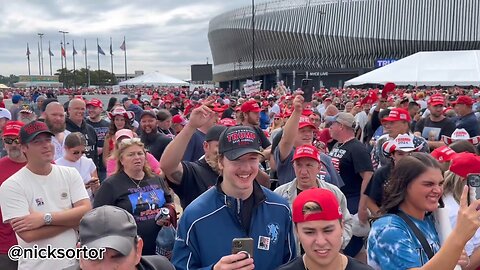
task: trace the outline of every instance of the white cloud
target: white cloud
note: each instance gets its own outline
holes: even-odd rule
[[[76,63],[77,68],[85,67],[84,56],[81,52],[84,46],[84,39],[87,39],[88,63],[92,69],[97,69],[96,38],[107,56],[100,55],[101,69],[110,70],[109,39],[113,37],[114,63],[114,73],[124,73],[124,62],[123,53],[119,48],[125,35],[127,40],[127,57],[129,73],[135,70],[153,71],[157,70],[182,79],[190,78],[190,64],[204,63],[207,57],[211,60],[211,55],[207,35],[209,20],[219,14],[250,3],[242,0],[223,1],[219,0],[179,0],[175,1],[161,0],[112,1],[86,0],[51,0],[39,1],[18,0],[14,1],[1,1],[2,18],[0,22],[0,54],[0,75],[18,74],[27,74],[26,43],[30,44],[32,74],[38,74],[38,60],[37,45],[39,40],[37,33],[41,32],[45,34],[43,39],[44,57],[44,70],[49,74],[48,41],[51,41],[52,51],[55,55],[52,59],[53,71],[60,69],[60,43],[62,37],[58,30],[67,31],[67,66],[72,67],[71,43],[74,39],[77,52]]]

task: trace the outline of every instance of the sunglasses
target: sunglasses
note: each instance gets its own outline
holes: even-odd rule
[[[75,151],[74,150],[73,155],[83,154],[82,155],[86,153],[86,151]]]
[[[125,139],[124,139],[120,141],[120,145],[131,145],[137,143],[141,143],[141,139],[139,138],[127,138]]]
[[[10,145],[14,143],[15,142],[16,144],[20,144],[19,139],[20,138],[14,138],[16,139],[10,138],[4,138],[4,143]]]

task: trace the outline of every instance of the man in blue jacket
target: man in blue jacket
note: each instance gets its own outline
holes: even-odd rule
[[[222,172],[216,185],[201,195],[186,208],[180,220],[173,252],[172,262],[177,270],[188,269],[238,269],[243,268],[266,270],[275,269],[280,265],[293,259],[296,253],[292,229],[291,212],[285,199],[262,187],[254,180],[258,172],[258,166],[261,155],[258,136],[253,128],[245,126],[236,126],[228,128],[221,134],[219,142],[219,167]],[[249,257],[243,253],[232,254],[232,242],[233,238],[253,238],[253,253]]]

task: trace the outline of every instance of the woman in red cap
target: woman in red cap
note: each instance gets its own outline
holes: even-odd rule
[[[277,270],[320,270],[324,269],[347,270],[368,270],[372,268],[348,256],[342,254],[340,251],[342,245],[343,223],[342,214],[336,197],[332,191],[320,188],[314,188],[304,191],[297,196],[293,202],[292,211],[292,215],[296,233],[305,252],[303,256],[298,257],[288,263],[281,266]]]

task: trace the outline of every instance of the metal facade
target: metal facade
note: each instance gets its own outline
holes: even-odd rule
[[[278,70],[317,70],[373,68],[377,59],[399,59],[419,51],[466,50],[480,49],[480,0],[278,0],[255,5],[255,73],[259,75],[273,74]],[[249,77],[252,73],[252,46],[251,7],[246,6],[220,15],[210,20],[208,36],[214,62],[214,81],[226,81],[241,77]]]

